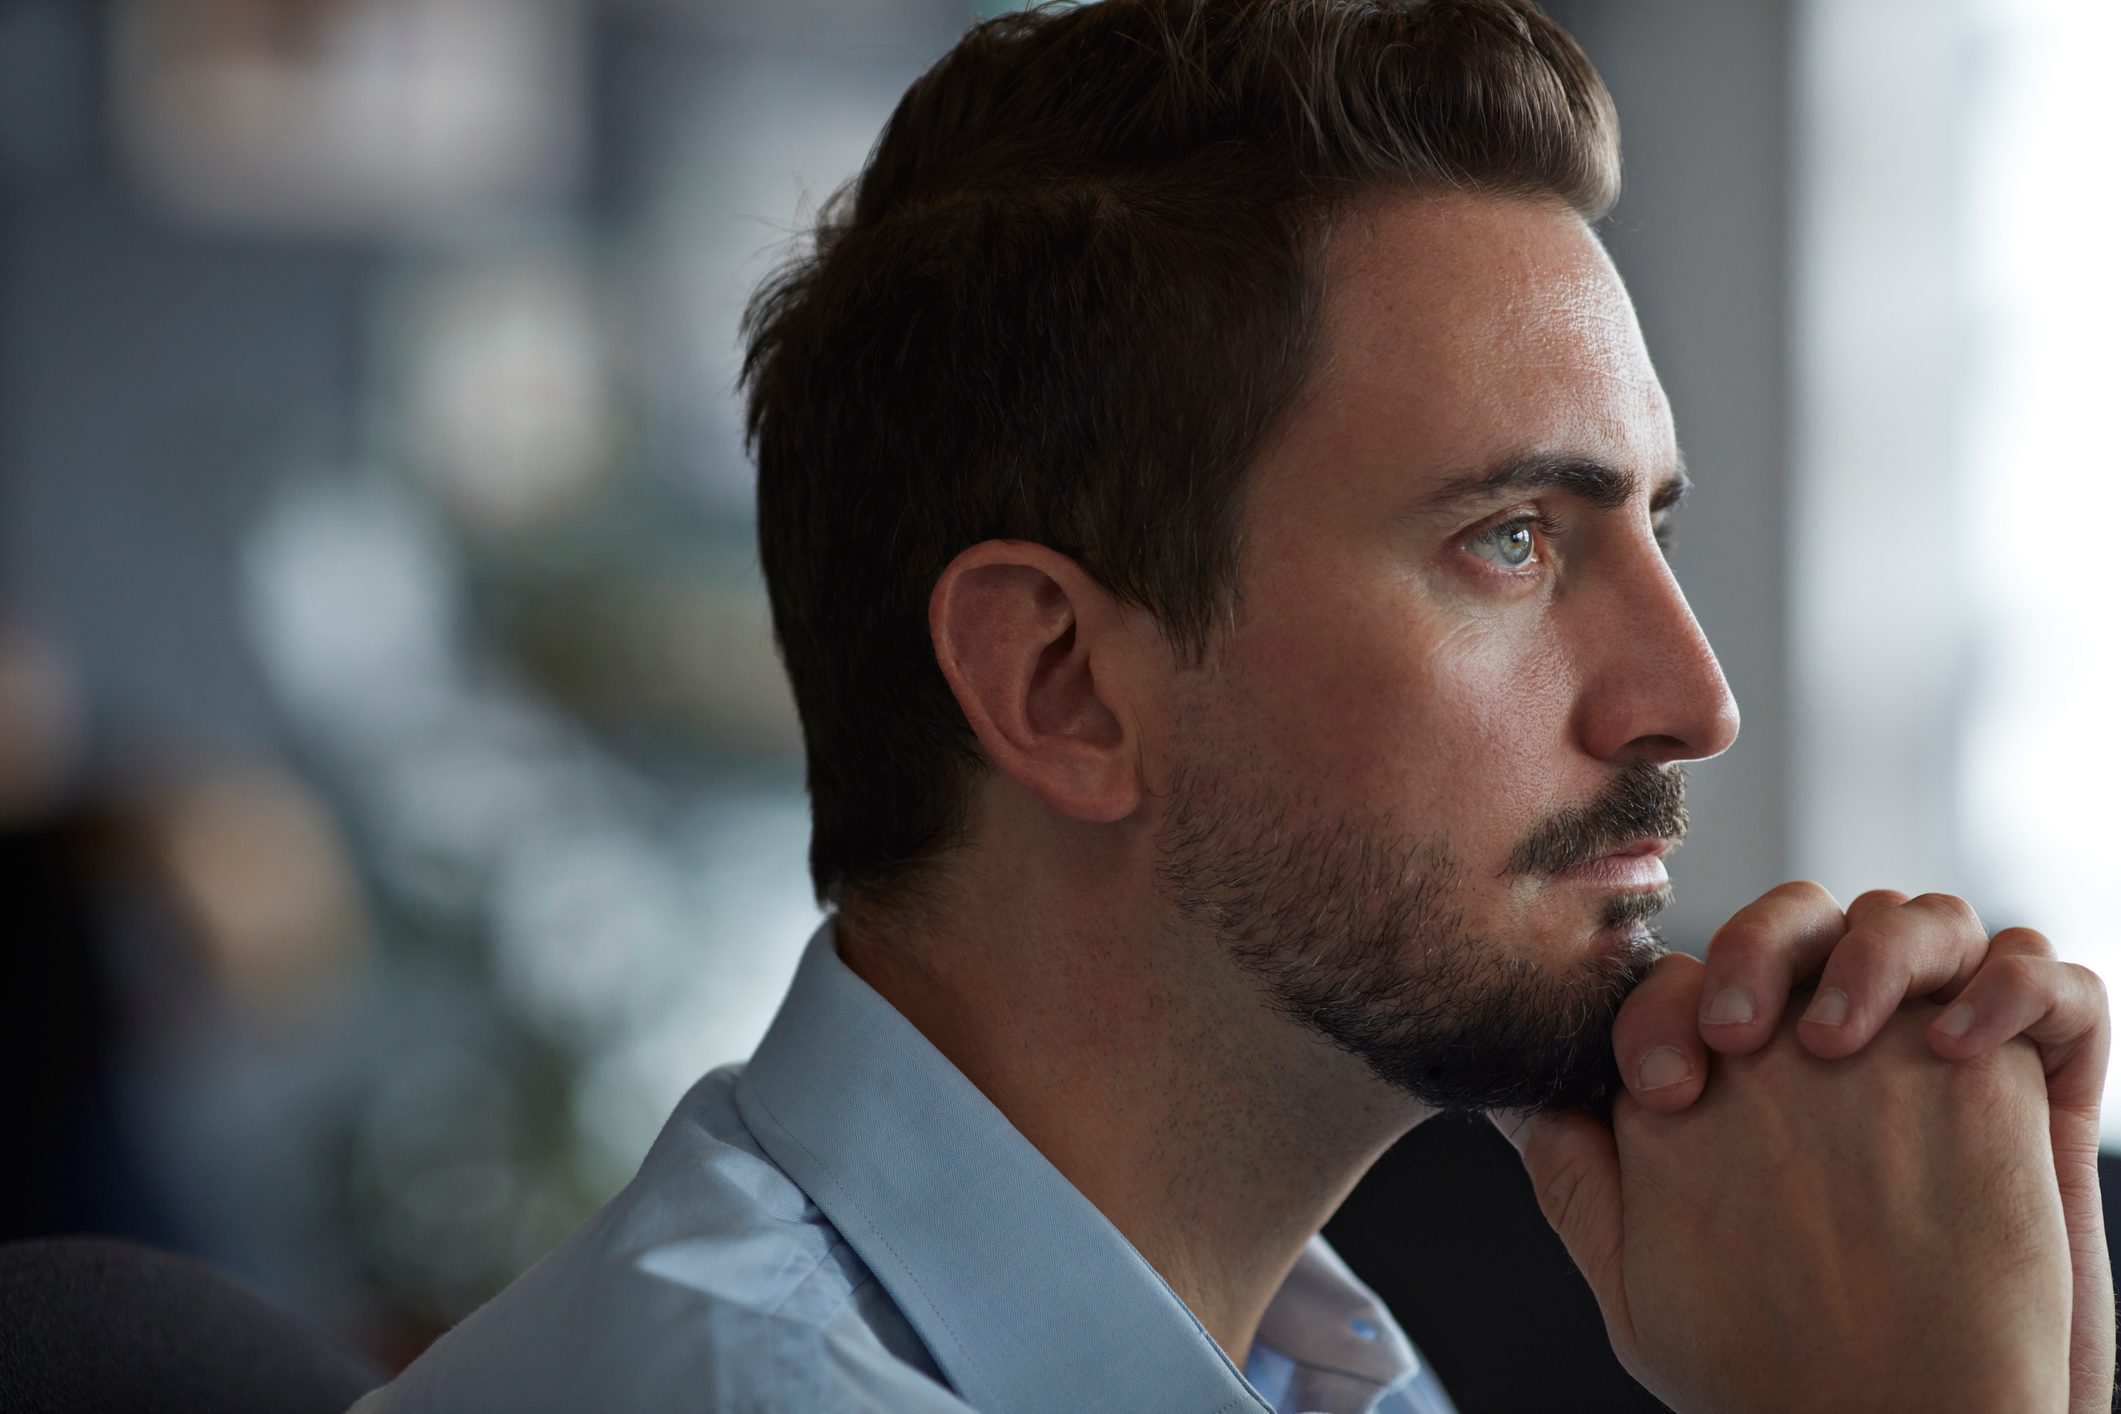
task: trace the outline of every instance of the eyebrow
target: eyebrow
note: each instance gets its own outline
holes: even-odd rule
[[[1573,494],[1600,511],[1615,511],[1629,502],[1642,489],[1640,476],[1591,458],[1562,454],[1534,454],[1509,457],[1480,471],[1448,479],[1421,499],[1420,510],[1431,515],[1531,491],[1557,489]],[[1652,494],[1649,507],[1653,515],[1676,508],[1693,488],[1682,463]]]

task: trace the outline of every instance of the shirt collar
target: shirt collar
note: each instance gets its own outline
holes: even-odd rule
[[[1086,1374],[1136,1408],[1179,1414],[1258,1410],[1266,1407],[1193,1315],[1117,1229],[906,1019],[837,957],[829,917],[805,949],[793,986],[736,1088],[737,1107],[762,1147],[807,1192],[893,1297],[962,1399],[993,1414],[1076,1407]]]
[[[1421,1368],[1420,1356],[1381,1300],[1353,1274],[1322,1237],[1311,1240],[1263,1314],[1255,1341],[1296,1360],[1315,1381],[1333,1376],[1360,1386],[1382,1389],[1410,1380]]]

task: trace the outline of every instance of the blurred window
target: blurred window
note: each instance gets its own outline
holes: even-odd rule
[[[2111,253],[2121,202],[2113,180],[2110,57],[2121,42],[2121,9],[2108,0],[1812,0],[1799,11],[1795,381],[1798,397],[1791,542],[1795,867],[1844,898],[1878,886],[1964,893],[1993,932],[2018,923],[2046,932],[2061,952],[2121,984],[2121,936],[2110,910],[2110,801],[2121,795],[2121,637],[2112,625],[2109,557],[2076,543],[2121,462],[2103,423],[2120,370],[2121,268]],[[2121,1105],[2106,1105],[2109,1140],[2121,1140]]]
[[[2113,802],[2121,797],[2121,631],[2115,627],[2112,558],[2097,549],[2099,508],[2111,497],[2121,459],[2111,429],[2114,389],[2121,376],[2121,261],[2115,257],[2121,205],[2113,159],[2112,56],[2121,45],[2121,9],[2108,0],[1983,0],[1969,190],[1969,272],[1977,320],[1964,510],[1974,641],[1961,796],[1967,853],[2007,915],[1988,920],[1992,929],[2020,921],[2049,933],[2063,953],[2121,985],[2121,935],[2112,908]],[[2108,1137],[2121,1139],[2121,1110],[2108,1093]]]

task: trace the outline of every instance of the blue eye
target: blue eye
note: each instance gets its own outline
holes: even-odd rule
[[[1480,534],[1467,542],[1468,549],[1492,545],[1500,553],[1495,556],[1482,555],[1504,568],[1520,568],[1532,562],[1537,543],[1533,533],[1535,529],[1551,537],[1559,532],[1560,527],[1546,516],[1528,515],[1504,522]]]

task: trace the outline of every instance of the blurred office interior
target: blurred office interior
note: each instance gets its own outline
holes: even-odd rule
[[[897,97],[982,9],[957,0],[0,0],[0,873],[8,892],[7,1052],[25,1113],[0,1180],[0,1238],[100,1230],[202,1255],[395,1368],[538,1257],[622,1183],[687,1085],[755,1044],[813,926],[799,735],[769,635],[733,388],[738,312],[826,194],[856,170]],[[1745,712],[1738,746],[1689,772],[1693,824],[1664,933],[1696,951],[1729,913],[1784,878],[1966,895],[1993,929],[2025,922],[2112,978],[2121,958],[2110,902],[2120,653],[2093,531],[2121,455],[2100,420],[2120,371],[2121,280],[2102,58],[2121,50],[2121,12],[2107,0],[1555,1],[1617,96],[1627,188],[1604,233],[1638,304],[1696,484],[1673,559]],[[1469,1412],[1507,1371],[1459,1370],[1437,1357]],[[1350,1205],[1389,1208],[1417,1152]],[[1416,1340],[1454,1302],[1401,1302]],[[1390,1296],[1422,1285],[1350,1256]]]

